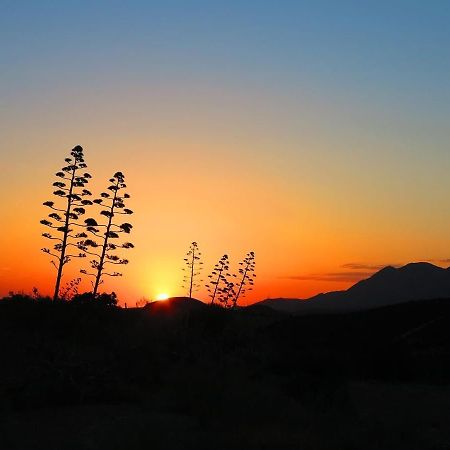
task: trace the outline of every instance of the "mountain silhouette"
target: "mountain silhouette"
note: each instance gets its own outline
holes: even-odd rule
[[[307,299],[289,299],[283,298],[262,300],[259,304],[271,307],[276,310],[297,314],[330,313],[348,312],[369,309],[417,300],[445,298],[450,298],[450,268],[445,269],[429,263],[421,262],[417,263],[411,263],[399,268],[388,266],[377,272],[369,278],[358,282],[347,290],[323,293]]]

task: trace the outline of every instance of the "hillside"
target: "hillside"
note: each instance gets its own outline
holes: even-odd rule
[[[355,284],[347,290],[324,293],[305,300],[297,299],[268,299],[258,303],[280,311],[298,314],[337,313],[371,309],[394,304],[417,300],[441,298],[450,297],[450,268],[445,269],[429,263],[411,263],[399,268],[389,266],[382,269],[370,277]]]
[[[450,398],[448,382],[450,370],[450,300],[419,301],[351,314],[294,317],[261,307],[227,311],[202,305],[188,299],[174,299],[140,309],[127,309],[30,301],[0,301],[0,355],[2,362],[0,377],[0,448],[7,450],[171,449],[288,449],[323,450],[364,447],[369,450],[385,448],[428,450],[443,447],[450,437],[446,424]]]
[[[215,449],[219,450],[277,448],[315,450],[354,448],[378,449],[387,448],[424,450],[441,447],[450,437],[446,423],[450,397],[448,384],[450,369],[450,300],[419,301],[352,314],[294,317],[276,312],[267,307],[244,308],[233,311],[209,307],[194,300],[179,298],[141,308],[128,309],[91,305],[56,304],[31,300],[0,300],[0,355],[2,362],[0,377],[0,448],[7,450],[106,449]]]

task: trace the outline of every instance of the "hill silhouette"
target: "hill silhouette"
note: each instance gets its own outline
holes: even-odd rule
[[[411,263],[399,268],[388,266],[382,269],[367,279],[360,281],[345,291],[336,291],[317,295],[308,299],[287,299],[283,298],[263,300],[257,304],[268,306],[276,310],[298,314],[331,313],[339,313],[370,309],[417,300],[444,298],[450,297],[450,268],[445,269],[429,263],[420,262],[418,263]]]
[[[450,367],[450,299],[416,301],[356,313],[333,315],[290,316],[261,305],[231,310],[206,305],[194,299],[179,297],[150,304],[143,308],[120,308],[100,303],[54,302],[17,295],[0,300],[0,351],[2,366],[0,373],[0,448],[5,450],[94,449],[169,449],[174,448],[231,450],[288,449],[323,450],[396,448],[421,450],[443,448],[450,438],[447,421],[450,392],[448,384]]]
[[[164,313],[173,314],[186,313],[190,311],[199,311],[208,307],[204,302],[193,298],[185,297],[172,297],[165,300],[157,301],[149,303],[144,307],[144,310],[148,310],[152,313]]]

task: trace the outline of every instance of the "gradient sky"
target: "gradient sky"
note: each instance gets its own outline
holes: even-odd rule
[[[90,187],[97,193],[116,170],[125,172],[132,198],[135,249],[127,253],[131,262],[120,279],[108,281],[104,289],[117,291],[121,300],[132,304],[141,297],[153,298],[160,293],[181,294],[182,261],[190,242],[196,239],[205,257],[205,275],[223,253],[228,253],[234,265],[251,249],[257,254],[257,287],[246,303],[270,296],[306,297],[324,291],[343,289],[383,265],[429,260],[445,266],[450,255],[450,1],[391,0],[387,1],[244,1],[0,1],[0,75],[1,229],[0,294],[36,286],[50,293],[55,272],[39,249],[46,244],[39,221],[47,212],[41,203],[50,198],[52,178],[73,146],[82,144],[94,181]],[[78,275],[79,263],[67,267],[64,282]]]

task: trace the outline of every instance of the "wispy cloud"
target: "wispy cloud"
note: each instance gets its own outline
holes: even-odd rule
[[[396,267],[400,267],[404,264],[392,263],[379,264],[359,263],[350,262],[339,266],[343,269],[347,269],[345,271],[335,272],[330,272],[307,274],[284,276],[279,277],[280,279],[284,279],[300,281],[311,281],[334,282],[351,282],[355,283],[364,279],[371,277],[376,272],[388,266]],[[448,259],[430,259],[424,260],[427,262],[439,264],[450,264],[450,258]]]
[[[0,277],[5,278],[3,277],[8,277],[8,271],[9,273],[11,269],[9,268],[11,267],[0,267]]]
[[[438,264],[450,264],[450,258],[440,259],[436,259],[436,258],[434,259],[427,259],[426,262],[428,262]]]
[[[353,282],[354,283],[364,279],[368,278],[378,271],[389,265],[396,267],[401,266],[398,264],[379,264],[357,263],[352,262],[350,263],[346,263],[341,266],[342,269],[348,269],[343,271],[296,275],[280,277],[280,278],[301,281],[349,282]]]
[[[355,263],[347,263],[340,266],[345,269],[356,270],[378,271],[382,269],[387,266],[391,266],[396,267],[400,266],[400,264],[377,264]]]
[[[314,274],[296,275],[279,277],[282,279],[286,279],[300,281],[314,281],[337,282],[356,282],[369,277],[374,273],[372,272],[360,272],[347,271],[343,272],[335,272]]]

